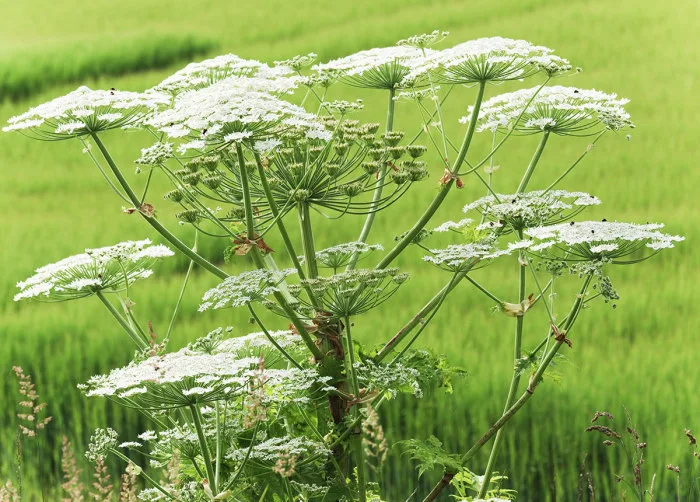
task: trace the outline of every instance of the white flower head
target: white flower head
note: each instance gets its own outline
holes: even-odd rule
[[[600,204],[600,199],[583,192],[570,192],[562,190],[552,190],[546,191],[539,190],[516,194],[501,194],[485,196],[463,207],[464,212],[475,210],[481,213],[487,220],[480,228],[491,229],[500,228],[507,224],[516,229],[538,226],[555,223],[566,220],[577,214],[586,207]]]
[[[446,38],[449,34],[447,31],[435,30],[430,33],[410,36],[406,39],[399,40],[397,43],[398,46],[405,46],[423,49],[437,44]]]
[[[479,112],[477,131],[486,131],[508,130],[512,127],[518,132],[524,134],[533,134],[547,131],[560,135],[589,135],[593,129],[599,126],[616,131],[626,127],[634,127],[629,114],[624,108],[629,100],[599,91],[560,86],[548,86],[538,91],[539,87],[521,90],[496,96],[482,103]],[[459,120],[464,123],[469,122],[474,107],[470,107],[468,116]]]
[[[101,290],[118,290],[138,280],[149,277],[152,273],[150,267],[155,259],[175,255],[172,251],[164,245],[153,245],[149,239],[138,241],[127,241],[112,246],[94,249],[86,249],[84,253],[66,258],[60,261],[37,269],[35,275],[16,285],[21,291],[14,296],[15,301],[28,298],[35,298],[46,301],[59,301],[90,296]]]
[[[173,147],[172,143],[164,142],[157,142],[151,146],[141,150],[141,156],[135,162],[136,164],[156,166],[161,164],[173,157]]]
[[[242,336],[224,339],[217,346],[216,351],[234,353],[242,355],[258,356],[262,351],[273,350],[277,349],[270,341],[264,332],[257,332]],[[268,332],[278,345],[284,349],[288,350],[303,346],[301,337],[297,334],[289,330],[274,330]]]
[[[337,269],[341,267],[346,266],[354,255],[365,255],[375,251],[380,251],[384,249],[382,245],[378,244],[370,244],[359,242],[350,242],[336,245],[322,250],[315,253],[316,259],[320,264],[328,268]],[[304,262],[304,257],[300,257],[301,261]]]
[[[460,244],[450,245],[442,249],[430,249],[431,255],[427,255],[423,257],[424,261],[431,263],[443,269],[454,272],[461,271],[467,271],[472,269],[483,261],[492,259],[509,254],[522,247],[528,246],[524,243],[512,243],[505,249],[500,249],[496,247],[492,240],[488,239],[483,241]]]
[[[392,89],[399,87],[407,74],[408,74],[429,55],[435,51],[406,46],[392,46],[394,47],[375,48],[361,51],[351,55],[313,66],[312,69],[319,73],[328,72],[338,72],[346,82],[353,86],[367,88]]]
[[[265,462],[272,465],[279,459],[280,455],[299,456],[319,456],[324,457],[333,454],[324,444],[312,440],[306,437],[298,436],[294,437],[290,436],[283,436],[281,437],[272,437],[256,443],[255,442],[252,448],[245,447],[229,449],[225,454],[225,458],[238,462],[247,457],[255,460],[259,462]]]
[[[165,133],[171,138],[186,138],[190,141],[180,146],[182,150],[201,149],[207,146],[219,148],[244,139],[259,141],[269,139],[270,135],[289,130],[297,130],[308,138],[320,138],[329,140],[332,135],[319,118],[300,107],[282,100],[268,93],[250,89],[246,78],[229,77],[204,88],[186,92],[177,96],[172,107],[157,114],[148,120],[148,124]]]
[[[85,455],[88,460],[92,462],[105,458],[108,453],[116,448],[118,444],[118,433],[114,430],[110,428],[105,429],[96,429],[92,435],[89,442],[88,449]]]
[[[289,275],[295,273],[295,269],[287,269],[279,271],[259,270],[246,271],[236,276],[229,277],[217,286],[207,291],[204,295],[199,310],[200,312],[212,309],[243,306],[250,302],[263,300],[268,296],[279,291],[278,285]]]
[[[457,232],[470,225],[474,222],[471,218],[466,218],[457,222],[451,221],[447,221],[436,227],[432,230],[433,232],[442,233],[453,231]]]
[[[651,223],[639,224],[620,222],[593,221],[562,223],[557,225],[529,228],[525,232],[535,243],[530,249],[534,252],[546,250],[550,253],[562,258],[577,261],[587,260],[596,261],[612,261],[616,263],[627,263],[639,261],[639,256],[645,247],[657,251],[661,249],[674,247],[674,243],[685,239],[681,236],[666,234],[659,231],[664,225]],[[627,260],[622,259],[629,256]]]
[[[488,37],[465,42],[451,48],[432,53],[406,75],[404,83],[408,85],[417,83],[430,74],[436,81],[452,84],[462,84],[491,81],[504,81],[524,78],[540,71],[544,71],[552,75],[570,70],[571,66],[567,60],[553,54],[553,50],[546,47],[533,45],[530,42],[499,37]]]
[[[279,139],[275,138],[271,138],[269,139],[263,140],[255,142],[254,149],[259,153],[264,155],[269,154],[278,148],[282,143]]]
[[[291,71],[297,72],[304,68],[311,66],[317,58],[317,54],[313,53],[309,53],[305,55],[298,55],[286,60],[278,61],[274,62],[276,68],[280,68]]]
[[[112,90],[95,90],[82,86],[76,90],[35,107],[20,115],[10,118],[3,131],[21,131],[41,139],[59,140],[83,136],[111,129],[137,126],[155,110],[169,102],[169,98],[165,95],[155,92],[146,92],[142,93]]]
[[[258,61],[241,58],[233,54],[226,54],[202,61],[191,63],[167,78],[152,89],[156,91],[176,95],[186,91],[194,90],[206,87],[229,77],[238,77],[245,80],[251,90],[283,94],[293,91],[298,84],[298,78],[286,76],[291,72],[290,68],[283,66],[272,68],[266,64]]]
[[[131,403],[137,403],[146,409],[169,409],[194,405],[200,406],[223,399],[232,400],[245,398],[247,394],[257,391],[250,381],[264,382],[265,392],[264,401],[280,404],[287,402],[302,402],[310,398],[309,389],[327,381],[312,369],[280,369],[268,368],[261,364],[260,351],[254,353],[256,348],[266,348],[256,333],[243,339],[225,340],[210,347],[208,337],[178,351],[133,362],[126,366],[112,370],[109,374],[94,376],[85,384],[78,386],[88,396],[107,397],[118,400],[128,398]],[[283,346],[290,347],[297,342],[287,333],[274,333]],[[152,433],[139,437],[145,441],[153,438]]]

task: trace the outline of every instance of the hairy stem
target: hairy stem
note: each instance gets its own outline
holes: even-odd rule
[[[245,165],[245,160],[242,148],[241,143],[236,143],[236,149],[238,158],[241,186],[244,202],[244,208],[246,224],[246,235],[249,240],[255,240],[255,228],[254,224],[252,202],[250,192],[247,169]]]
[[[451,473],[445,473],[438,483],[434,487],[428,495],[424,498],[423,502],[430,502],[435,500],[440,494],[451,482],[455,475]]]
[[[364,459],[361,433],[359,429],[359,425],[355,425],[353,433],[354,435],[352,445],[355,452],[355,457],[357,473],[358,494],[360,502],[366,502],[366,485]],[[346,343],[345,353],[348,372],[351,381],[352,391],[356,400],[360,398],[360,390],[355,367],[355,361],[350,318],[345,317]],[[353,411],[353,416],[357,419],[361,419],[359,408],[360,404],[355,404]]]

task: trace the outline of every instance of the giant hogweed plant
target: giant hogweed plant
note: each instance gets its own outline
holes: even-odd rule
[[[558,76],[575,73],[567,60],[529,42],[495,37],[469,41],[444,50],[434,48],[447,34],[438,31],[321,64],[312,54],[270,64],[225,55],[189,65],[145,92],[80,88],[11,119],[4,129],[44,140],[77,139],[129,213],[136,213],[161,236],[164,244],[140,240],[92,250],[40,268],[20,286],[15,300],[60,301],[97,296],[135,345],[134,361],[80,385],[86,395],[106,398],[148,415],[155,427],[134,438],[121,438],[110,428],[96,430],[86,457],[94,461],[112,454],[130,465],[129,451],[142,452],[152,465],[133,467],[145,485],[140,500],[360,500],[380,500],[382,489],[369,474],[387,446],[378,426],[383,404],[402,391],[419,396],[427,386],[448,384],[455,372],[444,359],[414,345],[455,290],[469,288],[488,297],[513,323],[513,375],[501,414],[466,452],[450,451],[435,438],[412,438],[401,445],[423,472],[444,471],[424,500],[433,501],[452,484],[459,499],[511,498],[514,492],[497,488],[502,477],[494,471],[505,424],[532,398],[563,346],[571,346],[577,320],[591,303],[618,298],[608,274],[617,265],[641,262],[682,238],[660,232],[663,225],[581,220],[578,213],[601,202],[589,193],[562,190],[561,183],[604,135],[623,136],[633,125],[622,98],[599,91],[550,84]],[[259,332],[236,338],[223,326],[173,352],[166,346],[180,305],[178,300],[164,339],[157,340],[129,298],[129,290],[152,273],[153,262],[181,252],[190,262],[180,299],[194,265],[219,278],[220,284],[203,294],[199,310],[246,308]],[[397,291],[417,287],[393,263],[412,244],[425,249],[425,264],[445,271],[445,284],[395,333],[386,333],[382,345],[361,346],[359,332],[371,330],[373,343],[382,337],[362,316],[385,305]],[[173,185],[164,198],[176,205],[178,222],[195,227],[196,236],[229,241],[225,259],[252,265],[252,269],[234,276],[197,252],[197,245],[180,241],[159,216],[149,180],[162,175]],[[423,189],[436,192],[434,198],[388,251],[371,241],[373,225],[398,200]],[[143,130],[155,143],[133,157],[148,178],[143,187],[134,187],[110,153],[103,133],[112,129]],[[494,188],[494,156],[508,143],[528,134],[540,140],[517,186]],[[561,162],[564,167],[550,183],[534,190],[530,182],[547,145],[572,136],[591,136],[590,146],[577,158]],[[336,85],[385,95],[387,106],[384,123],[366,123],[352,118],[363,102],[328,99]],[[356,240],[317,250],[314,223],[322,218],[341,218],[360,229]],[[464,206],[467,217],[445,222],[432,221],[439,207],[468,181],[483,187],[485,196]],[[473,276],[473,271],[499,261],[515,275],[514,298],[499,298]],[[406,132],[394,129],[394,117],[405,107],[415,107],[422,119]],[[179,458],[177,483],[165,483],[153,472]],[[531,81],[529,88],[488,97],[498,83]],[[471,140],[480,132],[492,133],[491,150],[474,153]],[[470,461],[491,442],[486,472],[477,475]],[[461,125],[444,122],[446,107],[465,110]],[[275,253],[265,241],[274,232],[284,245]],[[566,291],[572,281],[578,292],[568,299],[552,293]],[[263,321],[262,309],[278,314],[279,321]],[[544,319],[526,322],[537,308]]]

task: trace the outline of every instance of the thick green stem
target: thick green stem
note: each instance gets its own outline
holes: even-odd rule
[[[462,466],[472,458],[475,453],[495,434],[502,428],[505,424],[530,398],[534,393],[535,389],[540,382],[543,375],[560,348],[565,342],[562,340],[556,342],[547,354],[536,372],[530,379],[527,389],[521,396],[518,401],[509,408],[475,444],[461,459]],[[585,292],[590,282],[592,276],[587,276],[578,295],[567,321],[561,330],[566,332],[570,330],[584,301]]]
[[[243,195],[247,238],[253,241],[256,237],[254,224],[252,202],[250,192],[247,169],[245,165],[245,160],[242,148],[241,143],[236,143],[236,149],[238,158],[241,186]]]
[[[438,209],[442,204],[450,190],[455,183],[455,179],[450,179],[446,184],[442,185],[439,192],[419,219],[400,241],[387,254],[376,267],[378,269],[386,268],[414,239],[430,220]],[[462,144],[452,168],[451,172],[457,173],[465,159],[474,134],[481,104],[485,89],[486,82],[480,82],[470,122]]]
[[[520,374],[517,364],[522,354],[522,338],[524,319],[524,313],[516,318],[516,325],[514,343],[514,364],[513,375],[504,408],[504,414],[508,411],[514,401],[518,388],[520,380]],[[481,487],[478,493],[478,498],[485,498],[492,474],[495,461],[502,437],[503,429],[500,429],[497,433],[492,447]],[[518,300],[521,304],[525,299],[526,277],[526,268],[518,259],[519,275],[519,281]],[[522,230],[518,230],[518,236],[522,241],[523,235]]]
[[[520,194],[524,192],[539,161],[548,139],[549,135],[549,131],[545,131],[541,139],[524,175],[517,189],[516,193]]]
[[[271,211],[275,219],[278,230],[283,241],[288,254],[301,280],[305,279],[304,271],[282,219],[279,214],[279,211],[268,182],[264,167],[258,154],[256,152],[255,157],[260,181]],[[302,282],[304,288],[313,306],[318,310],[322,306],[310,286]]]
[[[216,452],[215,469],[214,473],[215,475],[214,482],[216,486],[219,486],[220,472],[222,452],[221,446],[221,431],[222,423],[221,425],[220,415],[219,402],[215,402],[216,408],[215,410],[216,414]]]
[[[372,227],[377,212],[377,208],[380,202],[385,182],[384,180],[386,173],[387,166],[383,165],[378,172],[372,199],[371,205],[364,224],[358,239],[359,242],[366,242]],[[386,132],[391,132],[393,128],[395,105],[395,89],[389,89],[389,99],[387,113],[386,128]],[[346,270],[354,270],[359,257],[359,253],[355,253],[347,266]]]
[[[140,351],[149,347],[149,346],[146,340],[134,330],[134,329],[129,323],[117,310],[101,291],[97,291],[96,295],[102,302],[108,310],[138,347]]]
[[[205,269],[222,279],[228,278],[228,274],[195,252],[168,230],[153,216],[148,216],[142,212],[138,211],[145,220],[164,238],[184,255]],[[120,185],[127,194],[134,207],[138,209],[141,204],[140,200],[121,173],[105,146],[99,138],[97,134],[92,134],[93,140],[98,147]]]
[[[312,229],[309,205],[304,203],[299,203],[298,208],[298,214],[301,231],[303,248],[307,266],[307,274],[309,278],[318,278],[318,269],[315,252],[314,238]]]
[[[348,371],[348,375],[351,379],[353,393],[356,399],[359,398],[359,384],[354,366],[355,364],[354,350],[351,329],[350,317],[345,317],[345,326],[347,342],[347,346],[345,352],[349,362]]]
[[[193,419],[193,423],[195,427],[201,448],[209,483],[213,493],[217,496],[218,490],[216,480],[208,444],[204,435],[199,411],[195,405],[190,405],[190,409]]]
[[[247,232],[247,238],[251,240],[255,239],[255,233],[253,215],[248,179],[248,174],[246,170],[242,146],[238,142],[237,147],[238,162],[240,167],[241,185],[243,194]],[[291,307],[283,294],[279,292],[274,294],[275,298],[289,318],[307,346],[316,359],[322,358],[323,355],[314,342],[296,313]],[[267,268],[257,248],[253,248],[251,252],[252,257],[255,264],[259,269],[265,269]]]

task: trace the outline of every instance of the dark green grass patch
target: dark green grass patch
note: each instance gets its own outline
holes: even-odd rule
[[[0,100],[16,100],[30,96],[46,88],[59,84],[79,82],[98,77],[123,75],[127,73],[162,68],[178,61],[185,61],[214,49],[217,45],[212,40],[193,35],[166,35],[141,35],[127,38],[85,42],[43,50],[34,49],[21,51],[0,57]]]

